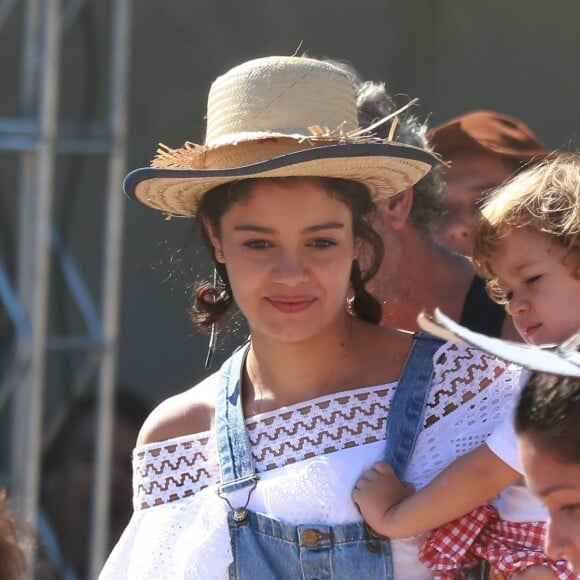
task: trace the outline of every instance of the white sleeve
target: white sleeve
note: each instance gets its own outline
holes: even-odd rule
[[[514,423],[514,417],[517,401],[517,399],[511,406],[503,421],[497,425],[487,439],[486,443],[490,450],[509,466],[523,475],[523,470],[519,454],[518,443]],[[520,375],[520,391],[530,377],[531,372],[524,369]]]
[[[228,566],[233,561],[228,523],[228,506],[216,493],[215,486],[211,486],[188,498],[135,512],[123,534],[112,552],[99,576],[99,580],[174,580],[178,578],[186,578],[192,580],[222,580],[228,577]]]
[[[514,426],[514,416],[515,404],[500,424],[498,424],[486,440],[487,445],[491,451],[512,468],[522,474],[523,472],[519,455],[518,448],[517,439]]]

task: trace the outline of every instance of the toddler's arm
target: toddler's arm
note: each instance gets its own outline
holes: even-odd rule
[[[453,462],[429,484],[414,494],[412,485],[401,482],[396,477],[390,465],[383,462],[376,463],[373,467],[362,475],[355,486],[352,496],[365,520],[373,530],[379,534],[393,538],[408,537],[438,527],[467,513],[486,502],[517,481],[520,475],[500,459],[484,444]]]

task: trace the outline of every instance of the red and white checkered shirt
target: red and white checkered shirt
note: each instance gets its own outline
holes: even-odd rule
[[[471,512],[430,532],[423,544],[419,553],[419,559],[430,569],[436,572],[434,578],[438,580],[452,580],[460,577],[459,573],[475,566],[481,558],[487,560],[494,571],[503,573],[507,579],[533,565],[542,565],[550,567],[558,579],[565,580],[576,580],[580,577],[569,570],[565,561],[554,561],[543,552],[543,548],[546,526],[546,522],[515,522],[500,520],[497,510],[487,504],[477,508]]]

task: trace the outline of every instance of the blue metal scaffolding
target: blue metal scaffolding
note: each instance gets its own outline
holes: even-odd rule
[[[13,261],[17,267],[12,271],[0,260],[0,301],[12,326],[12,346],[7,366],[0,378],[0,410],[9,406],[12,423],[10,434],[10,493],[16,514],[35,528],[38,512],[42,443],[51,427],[43,424],[43,410],[47,395],[46,388],[47,352],[73,353],[83,361],[76,365],[72,392],[81,393],[91,379],[98,385],[97,449],[91,547],[91,577],[95,578],[106,556],[114,388],[115,384],[122,239],[123,201],[120,189],[125,169],[127,122],[127,97],[130,32],[130,0],[110,1],[108,23],[109,60],[106,64],[108,80],[106,111],[100,123],[76,131],[60,111],[62,42],[64,32],[74,25],[79,11],[88,0],[0,0],[0,35],[15,19],[22,24],[19,34],[21,70],[18,94],[19,110],[13,116],[0,118],[0,155],[9,154],[18,158],[17,219]],[[107,166],[106,191],[102,199],[104,216],[101,235],[102,253],[100,299],[98,303],[85,280],[72,252],[63,245],[61,233],[53,217],[57,161],[69,154],[104,158]],[[49,330],[50,280],[54,269],[59,270],[84,322],[85,333],[71,335],[51,335]],[[28,559],[35,561],[32,549]]]

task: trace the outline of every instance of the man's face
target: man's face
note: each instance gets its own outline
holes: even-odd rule
[[[479,214],[479,205],[491,190],[503,183],[514,171],[513,165],[501,158],[491,154],[482,152],[463,152],[450,155],[447,159],[451,164],[444,174],[447,190],[445,201],[447,212],[435,234],[437,241],[442,245],[457,253],[471,257],[471,245],[470,234],[474,223]]]

